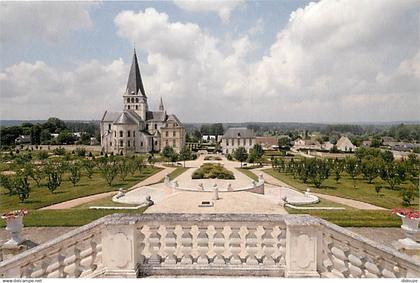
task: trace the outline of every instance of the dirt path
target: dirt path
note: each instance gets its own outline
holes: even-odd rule
[[[116,190],[111,192],[106,192],[79,198],[59,203],[41,208],[40,210],[45,210],[66,209],[71,208],[93,201],[107,197],[116,194]],[[160,182],[165,176],[175,170],[175,168],[165,167],[160,167],[164,169],[140,182],[130,188],[129,191],[140,187],[149,185]]]
[[[344,205],[354,208],[364,210],[387,210],[384,208],[367,203],[355,200],[334,196],[317,193],[312,193],[321,198],[338,203]],[[297,189],[285,183],[262,171],[263,170],[272,168],[269,166],[264,166],[266,167],[251,170],[254,174],[258,175],[262,174],[266,182],[274,185],[287,187],[298,191]]]

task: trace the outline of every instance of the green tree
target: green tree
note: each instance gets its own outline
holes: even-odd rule
[[[30,185],[28,181],[28,177],[24,175],[18,174],[14,182],[13,181],[16,193],[17,192],[19,198],[22,203],[27,199],[29,198],[30,190]]]
[[[57,140],[59,144],[73,144],[75,140],[74,134],[67,130],[64,130],[60,132],[57,138]]]
[[[375,148],[379,148],[382,144],[382,142],[383,142],[381,137],[377,136],[374,136],[372,139],[371,144],[370,146]]]
[[[394,157],[392,152],[388,150],[385,151],[381,153],[382,157],[383,160],[388,163],[392,163],[394,161]]]
[[[190,147],[184,146],[181,150],[179,154],[179,157],[180,161],[183,161],[183,165],[185,168],[185,162],[186,160],[190,160],[192,157],[192,153],[190,149],[188,148]]]
[[[47,186],[49,191],[52,193],[54,193],[56,189],[60,186],[61,182],[60,175],[57,169],[52,169],[47,172],[48,179]]]
[[[259,162],[260,162],[262,157],[264,153],[262,146],[259,144],[255,144],[251,150],[249,156],[252,156],[253,161],[250,163]]]
[[[334,172],[334,178],[336,181],[336,183],[339,183],[339,181],[341,178],[341,174],[344,170],[344,165],[343,161],[337,158],[333,161],[332,166],[332,168]]]
[[[41,183],[41,182],[46,176],[44,168],[41,166],[34,166],[30,163],[27,163],[25,166],[25,174],[35,181],[37,185],[37,187],[40,187]]]
[[[156,159],[154,155],[152,154],[148,154],[147,159],[147,161],[151,167],[153,167],[156,161]]]
[[[14,194],[16,193],[14,183],[14,179],[10,176],[8,176],[0,174],[0,185],[9,192],[8,193],[9,196]]]
[[[356,187],[355,179],[360,173],[360,167],[359,162],[356,158],[350,157],[346,157],[345,160],[345,170],[351,177],[353,181],[353,185],[355,189]]]
[[[119,178],[123,181],[125,181],[129,173],[130,169],[130,165],[126,158],[124,158],[117,163],[118,173]]]
[[[48,159],[49,156],[48,151],[44,150],[40,150],[38,153],[38,159],[40,160],[44,160]]]
[[[382,160],[377,158],[370,158],[368,159],[363,159],[361,163],[361,171],[368,182],[370,184],[372,184],[373,180],[379,175],[379,166],[381,166]]]
[[[289,150],[291,145],[291,141],[290,137],[284,136],[286,137],[280,137],[278,140],[278,144],[279,150]]]
[[[86,172],[87,177],[91,180],[94,173],[96,166],[96,164],[94,160],[89,159],[85,159],[84,161],[83,159],[82,165]]]
[[[324,180],[328,179],[329,175],[330,169],[328,161],[320,159],[314,158],[316,159],[311,159],[308,164],[308,173],[309,177],[314,184],[319,189]]]
[[[112,157],[104,157],[99,160],[98,167],[101,174],[104,178],[109,186],[112,186],[112,183],[115,178],[118,174],[119,172],[118,167],[114,158]]]
[[[173,148],[169,146],[165,146],[162,151],[162,155],[166,158],[167,161],[171,160],[172,157],[175,153]]]
[[[397,170],[397,165],[393,163],[387,163],[383,166],[381,168],[381,177],[384,181],[388,183],[391,189],[394,190],[396,186],[400,184],[402,180],[401,180]]]
[[[77,162],[73,162],[75,163],[70,163],[68,166],[69,174],[70,172],[69,179],[73,185],[75,187],[78,182],[80,181],[81,177],[81,167],[79,163]]]
[[[236,160],[240,161],[242,168],[242,163],[248,158],[248,154],[245,148],[243,147],[238,147],[234,152],[234,156]]]

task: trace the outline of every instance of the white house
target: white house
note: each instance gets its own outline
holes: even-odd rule
[[[354,145],[352,143],[347,137],[343,136],[337,141],[336,145],[337,149],[341,151],[348,152],[353,152],[357,147]]]
[[[228,128],[224,134],[221,139],[221,145],[223,154],[230,154],[234,152],[238,147],[243,147],[249,152],[252,147],[256,144],[256,137],[252,129],[242,128]]]

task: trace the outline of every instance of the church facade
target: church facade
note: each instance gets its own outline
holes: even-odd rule
[[[176,116],[172,114],[167,114],[161,97],[158,111],[150,111],[148,107],[147,99],[142,80],[135,50],[134,51],[132,63],[129,74],[126,90],[123,95],[123,111],[119,112],[113,112],[105,111],[100,122],[101,145],[103,153],[125,154],[155,152],[160,152],[165,146],[169,146],[173,148],[175,152],[179,152],[185,145],[186,135],[186,131],[182,124]]]

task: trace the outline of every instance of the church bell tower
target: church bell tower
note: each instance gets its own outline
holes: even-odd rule
[[[144,89],[137,58],[136,54],[136,50],[134,48],[134,52],[128,80],[126,90],[123,97],[124,110],[132,110],[136,112],[145,122],[146,119],[146,112],[148,111],[147,98]]]

